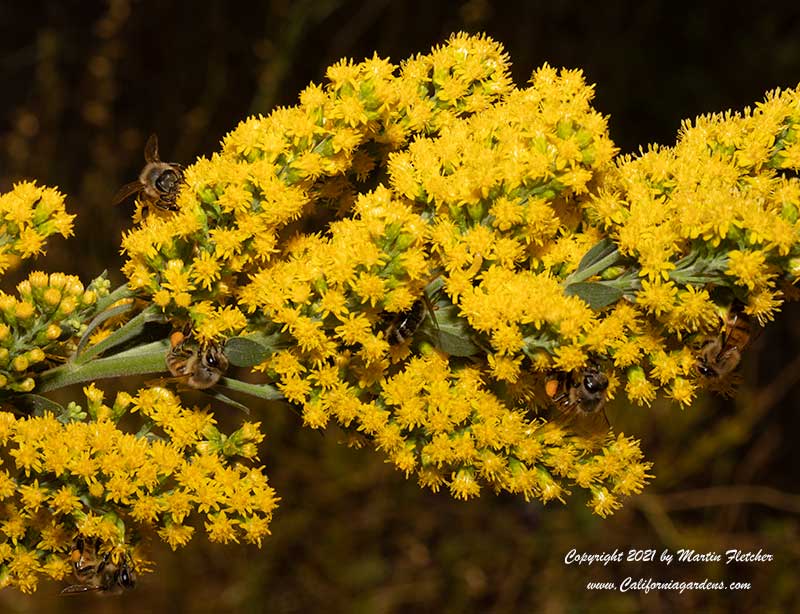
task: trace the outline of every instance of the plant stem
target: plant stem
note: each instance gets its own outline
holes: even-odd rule
[[[96,359],[86,363],[67,363],[61,366],[48,370],[41,374],[35,392],[40,393],[54,390],[78,383],[114,377],[122,377],[164,372],[166,368],[164,359],[168,346],[168,341],[160,341],[131,349],[109,357]]]
[[[276,400],[284,398],[282,393],[273,387],[267,384],[254,384],[231,378],[221,378],[219,385],[228,389],[264,399],[269,400]]]
[[[170,344],[167,339],[134,348],[108,357],[95,359],[85,363],[68,363],[45,372],[40,375],[35,392],[39,394],[79,383],[108,378],[116,378],[136,375],[157,374],[166,371],[165,356]],[[244,382],[233,378],[221,378],[219,385],[230,390],[267,400],[275,400],[284,398],[280,391],[267,384],[256,384]]]

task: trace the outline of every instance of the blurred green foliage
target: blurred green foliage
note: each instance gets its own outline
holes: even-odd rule
[[[579,507],[542,506],[489,495],[467,504],[420,490],[373,453],[342,446],[343,434],[303,431],[298,417],[279,404],[252,408],[268,436],[260,456],[282,501],[264,548],[218,546],[199,539],[177,554],[154,542],[157,573],[144,576],[135,590],[120,597],[59,598],[56,584],[43,585],[33,597],[6,590],[0,596],[2,612],[266,611],[431,612],[792,612],[800,600],[796,569],[800,563],[800,484],[794,468],[799,466],[800,310],[791,304],[753,346],[743,365],[744,382],[734,400],[704,398],[685,412],[663,403],[646,410],[612,405],[609,414],[616,429],[640,437],[657,477],[644,494],[606,521]],[[118,187],[134,178],[142,164],[142,145],[151,132],[158,133],[163,159],[185,163],[214,150],[222,136],[248,114],[295,102],[298,91],[340,57],[364,58],[375,51],[396,61],[436,44],[454,30],[483,31],[504,44],[514,61],[514,80],[521,85],[541,63],[584,68],[589,81],[597,83],[596,107],[611,117],[611,135],[624,152],[649,142],[672,143],[681,118],[753,104],[767,90],[800,82],[800,8],[764,11],[753,4],[711,2],[685,9],[664,1],[591,5],[574,1],[507,3],[472,0],[458,2],[310,0],[249,3],[110,0],[106,2],[8,2],[0,4],[2,99],[0,114],[0,190],[23,178],[33,178],[66,192],[68,210],[79,215],[73,240],[55,240],[35,268],[62,270],[88,279],[107,268],[119,283],[119,236],[130,224],[131,202],[113,208],[109,201]],[[586,567],[564,565],[567,551],[603,552],[636,547],[725,551],[732,548],[773,553],[773,563],[730,565],[628,563]],[[586,581],[621,581],[627,576],[669,580],[725,579],[752,582],[751,591],[635,593],[586,591]]]

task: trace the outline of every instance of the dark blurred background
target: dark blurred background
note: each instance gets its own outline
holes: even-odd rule
[[[263,548],[209,545],[201,536],[176,554],[154,542],[156,572],[142,577],[136,589],[123,596],[59,598],[56,583],[44,584],[33,598],[7,589],[0,594],[0,611],[7,612],[455,612],[798,612],[800,545],[799,445],[800,311],[790,304],[753,347],[743,365],[744,382],[735,399],[702,398],[687,411],[660,403],[647,410],[616,404],[608,412],[617,430],[640,437],[657,476],[646,492],[606,521],[591,516],[579,496],[547,507],[489,493],[468,505],[418,489],[373,452],[340,446],[343,435],[331,429],[324,436],[301,429],[297,416],[278,404],[252,407],[268,435],[260,458],[283,500]],[[0,190],[25,177],[60,187],[77,218],[75,238],[54,240],[36,267],[78,274],[86,281],[107,268],[115,285],[120,282],[119,234],[129,227],[133,204],[109,205],[116,188],[138,176],[146,136],[158,133],[163,159],[186,164],[217,149],[221,137],[246,116],[293,103],[308,81],[321,82],[326,67],[344,56],[359,60],[375,52],[396,62],[444,41],[452,31],[485,32],[504,44],[512,59],[514,81],[521,86],[541,63],[583,69],[596,88],[595,106],[610,117],[611,136],[625,153],[652,142],[671,144],[683,118],[755,104],[770,89],[800,83],[800,5],[773,3],[765,10],[754,3],[706,2],[700,6],[662,1],[588,3],[553,0],[549,2],[282,0],[249,3],[133,1],[0,2]],[[562,558],[572,548],[590,553],[635,548],[758,551],[773,553],[774,562],[731,565],[632,563],[588,567],[565,566]],[[587,581],[621,581],[626,578],[751,581],[749,592],[587,592]],[[2,281],[8,292],[24,270]]]

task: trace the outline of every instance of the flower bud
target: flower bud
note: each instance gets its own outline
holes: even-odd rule
[[[58,305],[61,300],[61,291],[56,288],[51,287],[44,291],[42,298],[45,304],[53,307]]]
[[[84,286],[77,277],[70,276],[64,289],[65,293],[75,296],[81,295],[84,291]]]
[[[70,296],[66,296],[62,300],[58,309],[58,312],[64,316],[69,315],[76,309],[77,303],[74,297]]]
[[[13,360],[11,365],[14,370],[19,372],[23,372],[27,370],[29,366],[29,362],[28,358],[24,355],[17,355]]]
[[[33,288],[41,289],[47,287],[48,283],[48,275],[41,271],[33,271],[29,276],[28,280],[30,284]]]
[[[17,319],[22,320],[26,320],[32,317],[35,313],[35,308],[30,302],[24,301],[17,304],[15,308],[15,315]]]
[[[83,305],[94,305],[97,299],[97,294],[92,290],[88,290],[83,293],[82,299],[81,301]]]
[[[28,280],[24,280],[17,285],[17,290],[19,295],[24,298],[30,298],[32,294],[32,288],[31,284]]]
[[[44,351],[40,348],[35,348],[30,350],[27,355],[28,359],[31,364],[35,364],[44,360],[46,356]]]
[[[62,273],[54,273],[50,275],[50,286],[60,289],[64,287],[67,282],[67,276]]]

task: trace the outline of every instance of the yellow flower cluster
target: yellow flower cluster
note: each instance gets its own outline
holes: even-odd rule
[[[619,506],[619,497],[639,492],[648,477],[649,463],[644,462],[637,444],[623,436],[605,441],[603,455],[591,454],[586,440],[570,436],[559,428],[531,420],[524,410],[511,410],[487,388],[480,370],[469,365],[452,369],[443,356],[435,354],[410,360],[405,369],[383,383],[380,404],[358,408],[355,417],[361,431],[374,438],[378,448],[384,450],[394,464],[407,474],[417,473],[420,484],[436,491],[445,485],[456,499],[468,499],[479,494],[482,482],[493,490],[521,494],[527,499],[535,497],[545,502],[563,497],[568,491],[564,483],[591,490],[590,508],[604,517]],[[326,394],[319,400],[335,416],[346,423],[352,418],[338,404],[343,390],[333,390],[333,396]]]
[[[615,240],[623,254],[633,256],[641,265],[640,275],[651,282],[665,285],[699,283],[713,275],[748,299],[748,312],[762,321],[772,319],[776,284],[784,272],[790,273],[789,260],[798,256],[797,226],[800,185],[796,177],[785,176],[774,167],[773,159],[786,143],[783,134],[796,132],[800,113],[800,92],[791,90],[770,96],[757,109],[742,116],[729,114],[698,118],[693,126],[686,122],[675,148],[653,148],[637,158],[624,157],[618,164],[618,178],[605,184],[606,191],[593,200],[588,208]],[[657,305],[669,312],[674,305],[666,294]],[[781,156],[787,165],[789,156]]]
[[[353,187],[383,163],[388,153],[404,145],[414,134],[435,132],[464,116],[488,107],[510,88],[506,59],[499,45],[485,38],[455,35],[446,45],[404,63],[400,69],[377,57],[355,64],[345,60],[329,69],[327,86],[310,85],[300,96],[300,105],[246,120],[225,138],[222,151],[189,167],[177,201],[179,212],[168,216],[149,215],[123,239],[123,248],[129,258],[124,268],[131,288],[152,295],[154,303],[176,318],[192,320],[204,339],[233,335],[245,326],[239,313],[219,318],[218,309],[237,294],[239,283],[268,263],[282,249],[282,230],[316,204],[334,203],[335,208],[346,209],[352,202]]]
[[[128,557],[137,573],[146,570],[148,564],[133,538],[149,528],[174,549],[187,543],[202,522],[210,541],[260,543],[269,532],[269,521],[278,500],[260,468],[246,461],[255,457],[255,447],[263,438],[256,424],[247,424],[227,438],[216,430],[211,414],[182,407],[174,393],[158,387],[140,391],[136,398],[122,392],[111,406],[103,404],[103,393],[93,385],[85,388],[88,414],[73,403],[58,416],[46,412],[40,416],[16,416],[8,411],[0,412],[0,443],[7,454],[0,472],[0,587],[15,586],[25,592],[33,592],[41,575],[62,580],[71,570],[69,555],[78,541],[100,541],[99,551],[117,559]],[[121,430],[116,422],[130,412],[138,412],[145,420],[136,436]]]
[[[71,236],[74,216],[66,213],[64,206],[64,196],[55,189],[37,186],[35,182],[20,182],[9,192],[0,195],[0,274],[15,266],[19,259],[26,259],[44,252],[45,241],[50,235],[58,233],[65,237]]]
[[[64,360],[66,353],[72,349],[68,342],[84,325],[87,318],[94,310],[96,301],[108,293],[104,278],[98,278],[86,290],[77,277],[60,273],[47,274],[36,270],[17,286],[18,298],[0,291],[0,387],[19,392],[30,392],[35,386],[34,372],[41,365],[54,360]]]
[[[741,113],[729,113],[700,117],[684,124],[675,147],[652,147],[637,157],[623,156],[597,193],[584,202],[587,217],[613,239],[627,267],[604,279],[622,289],[651,324],[651,339],[639,344],[644,366],[649,366],[649,380],[641,368],[628,381],[628,392],[633,401],[650,403],[660,385],[668,395],[686,405],[693,401],[695,388],[709,384],[695,373],[687,346],[699,352],[710,339],[727,337],[733,313],[741,306],[739,316],[761,326],[773,319],[785,297],[796,298],[800,249],[800,181],[794,173],[800,164],[798,133],[800,126],[800,89],[770,92],[763,103]]]
[[[578,71],[539,68],[526,89],[512,89],[501,49],[486,39],[457,35],[444,47],[395,67],[377,58],[357,64],[343,61],[329,70],[327,87],[310,86],[301,96],[299,105],[245,121],[225,139],[221,152],[188,168],[177,214],[150,215],[124,239],[130,287],[147,292],[173,320],[190,319],[201,340],[223,339],[247,330],[279,335],[272,357],[262,365],[287,399],[303,406],[305,423],[320,428],[332,417],[349,426],[361,405],[386,410],[382,384],[404,374],[413,351],[431,342],[454,369],[476,359],[489,396],[509,411],[549,414],[550,400],[542,392],[547,378],[599,364],[609,380],[608,397],[622,384],[631,401],[649,404],[660,386],[675,400],[688,405],[697,389],[696,352],[680,343],[687,335],[710,336],[720,330],[720,311],[702,284],[669,285],[649,271],[663,268],[650,253],[626,250],[622,215],[602,216],[603,199],[631,208],[604,117],[591,107],[593,91]],[[616,242],[617,258],[587,274],[583,257],[608,235]],[[331,219],[322,206],[345,218],[326,223],[327,235],[289,233],[293,220]],[[598,307],[572,283],[600,281],[620,294]],[[467,347],[455,348],[429,327],[438,312],[445,328],[466,339]],[[413,318],[428,320],[428,333],[421,345],[401,330]],[[734,254],[724,270],[746,272],[760,263]],[[388,183],[366,193],[366,179],[385,172]],[[692,273],[696,258],[679,262],[676,270]],[[601,455],[589,444],[581,462]],[[344,392],[359,403],[334,402]],[[443,291],[433,298],[429,289],[439,284]],[[623,294],[637,306],[616,302]]]
[[[330,238],[308,235],[298,236],[288,244],[286,256],[259,271],[241,291],[240,304],[250,312],[258,310],[258,316],[287,332],[315,365],[338,357],[343,346],[356,346],[355,356],[368,368],[388,364],[389,345],[380,330],[384,311],[397,313],[408,310],[420,295],[431,275],[424,243],[425,221],[402,201],[393,199],[390,189],[380,188],[358,199],[353,217],[330,224]]]
[[[607,134],[606,120],[589,105],[594,89],[585,83],[580,71],[557,71],[546,65],[534,73],[529,88],[509,92],[502,101],[451,126],[437,138],[418,139],[405,150],[391,156],[389,164],[392,185],[397,192],[430,207],[436,214],[451,218],[459,226],[483,223],[508,237],[518,238],[525,245],[540,246],[553,239],[560,226],[575,229],[581,211],[575,205],[574,198],[587,192],[589,182],[610,168],[615,149]]]
[[[579,199],[587,193],[590,182],[599,182],[612,167],[615,149],[608,136],[605,118],[589,106],[594,90],[584,82],[580,71],[557,71],[546,65],[533,75],[530,88],[510,92],[501,102],[453,126],[436,138],[418,139],[405,151],[392,154],[388,167],[392,186],[397,192],[413,200],[431,216],[431,249],[443,274],[445,290],[475,332],[483,334],[492,350],[488,360],[495,378],[514,383],[524,367],[523,352],[532,353],[539,347],[568,346],[552,360],[536,361],[534,368],[555,367],[567,371],[583,366],[588,354],[576,344],[595,323],[591,310],[580,299],[565,295],[557,280],[576,268],[583,254],[600,238],[599,233],[583,228]]]
[[[287,255],[258,273],[241,292],[241,304],[254,316],[281,328],[289,348],[275,353],[259,368],[270,374],[287,400],[302,405],[305,424],[320,429],[333,419],[346,428],[356,428],[370,438],[406,475],[417,474],[420,483],[436,490],[445,485],[456,498],[466,499],[478,494],[482,485],[544,500],[561,499],[571,483],[605,494],[605,507],[593,499],[593,507],[602,515],[615,508],[620,496],[640,490],[649,470],[634,442],[627,441],[624,449],[635,452],[608,463],[616,444],[610,440],[601,454],[594,444],[555,428],[542,429],[531,413],[530,398],[514,409],[483,382],[517,379],[501,371],[526,343],[508,321],[548,330],[546,325],[574,337],[593,321],[590,309],[578,297],[565,297],[553,279],[494,267],[485,272],[484,283],[462,300],[461,307],[476,332],[489,330],[498,355],[489,357],[488,368],[466,365],[435,351],[424,357],[409,357],[411,339],[392,340],[389,327],[418,301],[432,273],[425,248],[425,220],[401,199],[395,199],[384,186],[357,199],[353,217],[330,224],[329,237],[307,236],[296,238],[287,248]],[[565,352],[561,359],[568,370],[579,366],[587,358]],[[617,482],[624,475],[641,477],[621,487]],[[507,295],[527,295],[531,298],[510,302]]]
[[[770,319],[797,276],[797,179],[782,172],[797,165],[798,92],[775,93],[753,112],[704,118],[684,126],[676,146],[618,159],[603,116],[592,108],[593,89],[579,72],[542,67],[534,73],[528,88],[514,89],[508,81],[506,59],[499,46],[485,38],[457,35],[441,48],[395,67],[377,57],[358,64],[344,61],[330,68],[326,87],[309,86],[296,106],[247,120],[225,138],[222,151],[188,169],[177,215],[150,216],[124,239],[130,287],[146,291],[174,319],[190,318],[200,339],[222,339],[249,330],[278,336],[262,366],[288,400],[302,405],[306,424],[321,428],[332,417],[347,426],[364,412],[391,413],[383,386],[404,374],[418,354],[443,356],[448,369],[476,368],[490,398],[508,410],[553,418],[547,381],[563,382],[587,368],[600,370],[608,380],[607,399],[621,387],[632,402],[649,405],[660,391],[685,406],[710,382],[697,370],[704,348],[723,337],[734,309],[762,323]],[[364,416],[356,421],[384,449],[399,452],[379,442],[389,435],[365,426],[377,418]],[[291,223],[299,218],[325,234],[290,234]],[[426,407],[426,390],[413,393],[415,407]],[[581,463],[597,457],[595,444],[587,446]],[[367,192],[374,176],[384,182]],[[414,335],[422,319],[424,332]]]

